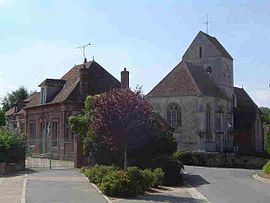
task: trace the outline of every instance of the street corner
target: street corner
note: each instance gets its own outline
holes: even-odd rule
[[[270,176],[266,174],[262,173],[257,173],[252,176],[252,177],[257,180],[264,183],[270,184]]]

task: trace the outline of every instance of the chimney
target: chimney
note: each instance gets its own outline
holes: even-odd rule
[[[124,88],[129,88],[129,71],[126,70],[126,68],[124,68],[124,71],[121,71],[121,87]]]
[[[85,100],[88,95],[89,83],[89,71],[85,66],[85,64],[83,64],[83,67],[79,69],[79,73],[80,85],[80,92],[82,100],[83,101]]]

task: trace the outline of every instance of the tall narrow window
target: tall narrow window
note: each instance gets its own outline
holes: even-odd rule
[[[202,58],[202,47],[199,47],[199,57]]]
[[[207,105],[206,108],[205,116],[206,122],[206,138],[209,142],[211,139],[211,110],[209,105]]]
[[[35,139],[36,127],[35,123],[31,123],[30,126],[30,137],[31,135],[30,140],[30,145],[34,145],[35,143]]]
[[[178,126],[181,126],[181,111],[178,105],[176,104],[170,104],[167,111],[167,120],[170,125],[175,128]]]
[[[58,144],[58,123],[56,122],[52,122],[52,147],[56,147]]]

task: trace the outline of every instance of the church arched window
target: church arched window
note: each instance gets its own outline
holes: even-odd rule
[[[167,120],[170,125],[175,128],[179,126],[181,126],[181,112],[180,108],[177,104],[173,103],[169,105],[167,111]]]
[[[199,57],[202,58],[202,47],[200,45],[199,50]]]
[[[224,118],[224,109],[223,105],[218,105],[216,111],[215,127],[215,131],[220,133],[224,132],[223,126]]]
[[[206,123],[205,121],[206,125],[206,138],[207,140],[211,140],[211,109],[209,104],[207,104],[205,114]]]

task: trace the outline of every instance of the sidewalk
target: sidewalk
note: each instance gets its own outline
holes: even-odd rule
[[[42,170],[33,170],[25,174],[17,174],[8,176],[0,177],[0,203],[50,203],[54,202],[61,203],[107,203],[106,199],[89,183],[88,179],[82,176],[79,171],[75,169],[67,170],[52,170],[44,169]]]
[[[159,203],[163,202],[174,203],[204,203],[208,202],[208,201],[193,194],[192,190],[187,186],[182,186],[184,187],[164,187],[164,189],[157,189],[156,192],[147,193],[147,194],[139,196],[140,197],[129,199],[123,199],[111,198],[111,202],[114,203],[148,203],[152,202]]]
[[[10,176],[0,177],[0,203],[46,203],[50,202],[65,203],[104,203],[108,202],[98,190],[90,184],[87,178],[81,175],[79,171],[75,169],[63,170],[50,170],[44,169],[36,171],[38,170],[29,171],[28,174],[17,174]],[[182,203],[203,203],[208,202],[202,198],[196,189],[186,185],[182,187],[164,187],[155,191],[137,197],[132,199],[124,199],[110,198],[109,202],[126,203],[146,203],[153,202],[157,203],[159,202]]]
[[[107,202],[105,198],[91,185],[86,177],[83,177],[77,169],[68,169],[64,170],[42,170],[29,174],[27,178],[26,201],[28,203],[46,203],[50,202],[65,203],[105,203]]]
[[[21,203],[22,195],[23,191],[23,187],[25,176],[24,174],[15,174],[17,175],[0,177],[0,203]]]

